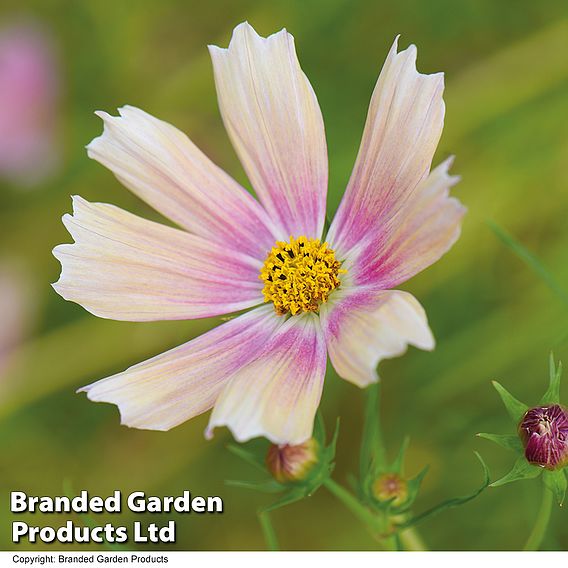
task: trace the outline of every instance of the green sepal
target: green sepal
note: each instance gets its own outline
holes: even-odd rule
[[[253,490],[264,493],[277,493],[282,492],[285,488],[285,486],[275,480],[271,480],[259,482],[253,482],[238,480],[226,480],[225,483],[228,486]]]
[[[546,404],[560,404],[560,386],[562,370],[562,364],[560,361],[556,369],[553,355],[551,352],[549,360],[549,385],[547,390],[541,399],[539,404],[543,405]]]
[[[530,464],[523,455],[517,459],[517,460],[513,466],[512,470],[502,478],[492,483],[491,482],[491,487],[496,487],[520,480],[536,478],[543,473],[543,468]]]
[[[529,407],[511,395],[501,384],[496,381],[491,381],[500,396],[507,411],[515,423],[517,425],[529,409]]]
[[[568,483],[566,476],[565,470],[561,469],[562,470],[550,471],[544,471],[543,476],[543,481],[545,485],[553,494],[559,505],[562,506],[564,501]]]
[[[232,453],[237,456],[250,465],[252,465],[256,469],[265,473],[266,471],[265,465],[263,461],[259,459],[257,455],[239,446],[232,444],[228,444],[227,449]]]
[[[477,436],[491,441],[495,443],[504,448],[518,452],[523,453],[523,447],[521,441],[517,435],[510,435],[506,434],[504,435],[498,434],[482,433],[478,433]]]
[[[336,426],[330,443],[326,448],[325,443],[325,434],[321,443],[321,447],[324,448],[323,453],[325,458],[329,464],[334,460],[336,451],[337,442],[339,434],[340,424],[340,418],[338,417],[336,421]]]
[[[413,505],[417,498],[422,482],[426,475],[430,467],[427,464],[418,474],[418,475],[411,479],[407,483],[408,495],[406,500],[397,507],[392,507],[391,510],[393,513],[400,514],[408,511]]]
[[[279,499],[273,503],[259,510],[260,513],[267,513],[301,500],[309,495],[304,488],[300,487],[296,487],[289,490]]]
[[[404,462],[405,455],[409,445],[410,439],[407,435],[403,440],[398,454],[391,466],[390,471],[396,472],[402,476],[403,472]]]
[[[372,472],[385,467],[386,463],[385,457],[386,453],[382,439],[382,435],[380,423],[380,385],[376,382],[367,387],[366,392],[367,396],[364,415],[364,422],[360,453],[360,462],[359,473],[361,481]]]
[[[326,433],[324,420],[320,411],[318,411],[316,415],[314,427],[313,432],[313,438],[318,442],[319,446],[323,448],[325,444]]]
[[[483,471],[483,482],[475,491],[468,495],[447,500],[423,512],[396,526],[396,530],[397,532],[417,524],[447,509],[462,505],[474,499],[484,491],[489,486],[490,482],[489,470],[484,461],[478,453],[474,452],[482,467]]]

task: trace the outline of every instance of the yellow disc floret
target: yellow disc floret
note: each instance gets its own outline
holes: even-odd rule
[[[263,294],[266,302],[273,301],[276,314],[283,315],[289,312],[293,315],[303,312],[318,311],[320,303],[327,301],[330,293],[340,285],[339,274],[347,271],[340,269],[341,264],[335,257],[334,251],[328,247],[328,242],[321,243],[319,239],[309,239],[302,236],[296,239],[290,236],[290,243],[278,241],[267,257],[259,277],[264,283]]]

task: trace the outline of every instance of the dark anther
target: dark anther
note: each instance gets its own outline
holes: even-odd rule
[[[279,253],[276,255],[278,259],[282,262],[284,262],[284,258],[281,253]]]
[[[279,277],[280,280],[286,280],[286,276],[284,274],[280,274]]]

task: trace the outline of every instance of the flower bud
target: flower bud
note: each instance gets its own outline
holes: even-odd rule
[[[560,404],[554,404],[530,409],[526,412],[519,425],[519,434],[525,449],[525,457],[529,463],[552,470],[561,468],[568,464],[568,410]]]
[[[372,488],[373,494],[378,501],[383,502],[392,501],[392,505],[396,507],[402,505],[408,497],[408,485],[405,479],[396,473],[386,473],[377,478],[374,482]]]
[[[318,443],[312,438],[301,444],[297,445],[271,445],[268,451],[266,459],[266,464],[268,469],[274,478],[281,483],[303,481],[316,464],[318,460]]]

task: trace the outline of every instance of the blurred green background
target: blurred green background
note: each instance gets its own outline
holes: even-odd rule
[[[433,354],[411,350],[405,357],[382,363],[384,429],[393,454],[406,433],[412,438],[407,463],[409,475],[431,464],[416,508],[419,512],[443,499],[472,491],[482,478],[473,450],[480,450],[496,479],[509,469],[514,456],[474,436],[477,431],[506,432],[511,428],[489,380],[498,379],[522,400],[535,402],[545,387],[548,351],[568,361],[568,322],[566,305],[521,261],[497,239],[485,222],[492,218],[536,254],[568,290],[568,195],[566,186],[568,93],[568,9],[565,1],[430,0],[357,2],[344,0],[265,2],[255,0],[198,2],[168,0],[108,2],[2,0],[1,24],[23,16],[36,18],[53,34],[60,62],[61,92],[56,117],[62,151],[60,170],[35,188],[25,190],[0,181],[0,257],[26,275],[27,328],[7,367],[0,376],[0,549],[13,549],[7,493],[19,489],[34,495],[61,495],[65,484],[97,494],[141,490],[153,495],[172,495],[187,490],[224,497],[226,512],[220,516],[176,515],[178,540],[172,549],[264,549],[264,544],[254,511],[271,497],[224,486],[225,479],[253,479],[254,472],[225,449],[231,437],[223,429],[208,443],[202,436],[208,419],[205,415],[164,434],[121,428],[115,406],[91,403],[75,389],[185,341],[218,324],[219,318],[191,322],[127,323],[102,320],[61,299],[49,286],[58,278],[59,265],[50,252],[55,245],[70,240],[59,218],[71,208],[70,194],[118,205],[143,216],[157,217],[96,162],[88,160],[83,146],[102,131],[94,109],[111,111],[124,104],[136,105],[182,129],[216,162],[249,187],[221,124],[206,44],[227,46],[233,26],[246,19],[264,36],[285,27],[295,36],[300,60],[317,93],[326,123],[330,168],[329,214],[334,213],[354,162],[372,88],[395,34],[402,33],[401,46],[417,43],[421,72],[446,71],[446,127],[434,163],[455,152],[454,172],[464,177],[454,192],[468,207],[462,238],[445,258],[405,285],[425,306],[438,343]],[[430,549],[518,549],[524,542],[539,505],[540,483],[527,481],[488,491],[466,506],[443,513],[419,529]],[[323,489],[311,498],[274,513],[273,522],[284,549],[374,549],[375,543],[363,526]],[[342,483],[356,469],[364,393],[328,372],[322,408],[328,426],[342,416],[335,478]],[[568,549],[567,513],[556,506],[544,548]],[[26,517],[33,525],[54,522],[48,515]],[[37,545],[37,550],[78,548],[60,545]],[[129,524],[135,516],[126,514],[119,524]],[[166,523],[154,515],[146,520]]]

